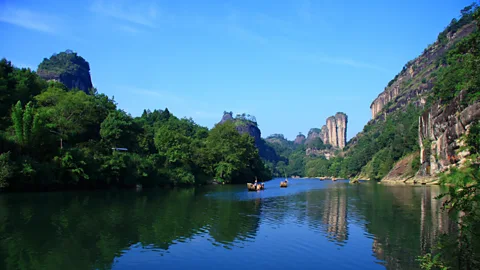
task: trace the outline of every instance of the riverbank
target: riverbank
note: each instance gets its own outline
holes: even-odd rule
[[[386,177],[381,180],[380,183],[387,184],[392,184],[413,185],[439,185],[440,183],[439,178],[434,176],[426,177],[413,176],[413,177],[406,178],[402,177]]]

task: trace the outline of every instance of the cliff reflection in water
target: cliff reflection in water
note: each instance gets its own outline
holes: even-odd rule
[[[0,269],[131,269],[132,257],[137,266],[147,266],[151,268],[206,267],[213,265],[212,259],[219,265],[227,265],[232,269],[244,269],[243,257],[260,252],[264,259],[251,269],[279,265],[306,263],[300,267],[309,268],[309,261],[330,261],[330,266],[340,268],[357,266],[378,269],[380,262],[388,269],[419,269],[415,257],[428,251],[442,232],[449,232],[453,229],[445,214],[440,211],[441,202],[433,198],[441,193],[440,187],[411,187],[389,186],[366,183],[354,185],[339,181],[335,183],[315,180],[293,180],[287,189],[280,189],[275,181],[263,192],[247,192],[243,186],[226,186],[189,189],[145,191],[139,192],[81,192],[57,193],[1,194],[0,199]],[[284,251],[284,262],[278,255],[278,248]],[[154,257],[144,258],[147,253]],[[189,265],[185,257],[193,262]],[[372,259],[373,254],[378,260]]]
[[[292,223],[301,226],[305,225],[309,228],[320,233],[324,237],[340,245],[346,244],[348,237],[348,225],[347,221],[348,207],[348,197],[347,186],[341,184],[339,185],[331,185],[325,189],[316,189],[287,196],[268,198],[263,201],[262,210],[262,223],[272,224],[276,226]]]
[[[434,198],[444,192],[441,187],[436,186],[428,187],[392,186],[375,185],[374,189],[364,189],[365,193],[361,192],[360,204],[354,206],[357,212],[363,213],[366,223],[366,230],[375,236],[372,247],[375,256],[384,263],[388,269],[419,269],[416,257],[429,251],[434,246],[435,242],[442,233],[451,233],[454,229],[453,223],[449,220],[448,215],[441,210],[442,201]]]

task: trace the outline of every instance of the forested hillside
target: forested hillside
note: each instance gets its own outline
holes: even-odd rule
[[[145,186],[183,185],[204,184],[213,180],[237,183],[252,181],[257,177],[263,181],[270,179],[271,175],[260,158],[252,137],[238,133],[233,123],[219,124],[210,130],[196,124],[192,119],[179,119],[167,110],[146,111],[139,117],[134,117],[117,108],[115,101],[95,90],[89,94],[77,89],[70,90],[62,83],[54,80],[47,82],[29,69],[20,69],[13,67],[11,62],[3,58],[0,62],[0,187],[12,190],[81,188],[132,187],[138,184]],[[63,61],[60,69],[71,70]]]

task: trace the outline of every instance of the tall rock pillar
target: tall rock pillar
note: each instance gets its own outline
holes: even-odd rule
[[[346,140],[347,124],[348,118],[346,114],[338,112],[335,116],[337,136],[337,145],[340,149],[344,148],[346,144]]]
[[[337,129],[336,124],[336,120],[334,116],[332,116],[328,118],[327,119],[328,137],[328,140],[333,147],[338,147]]]

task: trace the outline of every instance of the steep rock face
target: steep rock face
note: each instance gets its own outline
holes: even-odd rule
[[[335,116],[337,132],[337,144],[340,149],[342,149],[345,147],[346,143],[347,123],[347,115],[343,113],[337,113]]]
[[[338,147],[337,129],[336,126],[336,120],[334,116],[329,116],[326,121],[328,130],[328,140],[333,147]]]
[[[468,23],[457,30],[446,33],[446,40],[438,40],[424,51],[420,56],[406,64],[401,71],[394,79],[390,81],[385,89],[372,103],[370,107],[371,111],[372,119],[375,119],[402,108],[411,103],[422,107],[425,103],[423,96],[433,88],[432,75],[436,70],[442,66],[441,58],[445,55],[446,51],[450,48],[457,42],[472,32],[475,28],[474,23]]]
[[[321,138],[325,145],[326,144],[330,144],[328,132],[328,129],[326,125],[323,125],[321,129],[320,136]]]
[[[336,148],[344,149],[346,143],[346,139],[348,116],[344,113],[338,112],[335,116],[331,116],[326,119],[326,125],[323,126],[317,136],[320,137],[325,144],[329,144]]]
[[[306,139],[305,135],[301,134],[297,135],[294,141],[294,144],[304,144]]]
[[[456,166],[461,164],[463,159],[469,153],[457,151],[462,144],[460,137],[467,132],[471,124],[475,121],[480,119],[480,102],[475,103],[467,107],[464,103],[465,92],[461,92],[459,96],[457,97],[445,107],[438,104],[433,106],[419,117],[419,143],[421,148],[420,155],[421,168],[418,173],[419,176],[434,176],[439,173],[444,171],[451,166]]]
[[[93,85],[91,80],[89,63],[75,53],[69,50],[51,56],[50,59],[44,59],[37,68],[37,74],[45,80],[53,80],[61,82],[69,89],[80,89],[88,94]]]

